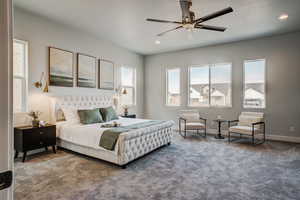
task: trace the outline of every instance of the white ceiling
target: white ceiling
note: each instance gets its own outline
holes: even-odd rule
[[[229,27],[225,33],[202,30],[198,30],[191,33],[184,30],[179,30],[160,37],[161,45],[155,45],[156,34],[174,27],[177,25],[146,22],[145,18],[156,18],[170,20],[181,20],[181,12],[178,0],[14,0],[16,6],[28,11],[55,21],[78,28],[104,39],[109,40],[116,44],[141,54],[151,54],[223,43],[295,31],[300,29],[300,0],[193,0],[193,4],[192,9],[195,13],[197,18],[230,6],[234,9],[234,12],[207,22],[205,24]],[[288,20],[282,22],[277,19],[281,13],[287,13],[289,16]]]

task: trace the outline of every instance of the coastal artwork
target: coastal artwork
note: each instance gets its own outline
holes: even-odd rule
[[[49,82],[51,86],[72,87],[73,87],[73,53],[68,51],[51,47],[49,47]]]
[[[99,88],[102,89],[113,90],[114,88],[114,63],[110,61],[100,59],[99,62]]]
[[[79,87],[96,88],[96,67],[97,61],[95,57],[90,56],[82,54],[77,54],[77,86]]]

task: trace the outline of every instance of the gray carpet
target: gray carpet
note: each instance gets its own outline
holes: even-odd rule
[[[262,145],[254,147],[247,143],[239,144],[228,144],[227,140],[217,141],[212,138],[205,139],[193,137],[189,139],[183,139],[176,135],[171,146],[162,148],[130,164],[127,169],[122,169],[108,163],[69,152],[60,150],[56,155],[50,152],[28,157],[28,161],[24,164],[19,161],[15,163],[16,182],[15,187],[15,200],[91,200],[95,199],[112,200],[122,199],[127,200],[148,200],[153,199],[158,200],[162,199],[169,200],[203,200],[207,199],[214,200],[228,200],[232,199],[239,200],[256,200],[260,199],[279,200],[300,199],[300,145],[274,142],[268,142]]]

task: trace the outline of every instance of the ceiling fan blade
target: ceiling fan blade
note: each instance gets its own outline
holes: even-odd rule
[[[233,9],[230,7],[224,9],[211,14],[200,18],[195,20],[194,22],[197,23],[201,23],[214,18],[227,14],[233,12]]]
[[[197,24],[193,27],[199,29],[201,29],[216,31],[223,32],[227,29],[225,27],[221,27],[206,25],[201,25],[203,24],[199,25],[201,24]]]
[[[167,33],[178,29],[183,28],[183,26],[178,26],[178,27],[165,31],[157,35],[157,36],[161,36]]]
[[[150,18],[146,19],[147,21],[154,22],[165,23],[169,23],[182,24],[181,22],[173,21],[163,20],[157,19],[153,19]]]

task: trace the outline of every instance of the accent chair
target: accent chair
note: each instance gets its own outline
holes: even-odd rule
[[[197,131],[197,134],[200,135],[200,131],[204,131],[204,135],[202,136],[206,137],[207,133],[207,119],[203,118],[197,110],[182,110],[181,112],[180,110],[179,121],[179,134],[183,137],[185,138],[187,134],[187,131],[191,131],[192,130]],[[183,136],[182,132],[183,130],[184,134]]]
[[[265,130],[264,113],[258,112],[242,112],[238,120],[229,121],[228,124],[229,129],[228,134],[228,142],[231,142],[237,140],[231,140],[231,134],[239,134],[241,139],[242,135],[244,135],[251,136],[253,145],[265,143]],[[257,142],[255,136],[259,136],[257,135],[262,135],[262,139]]]

